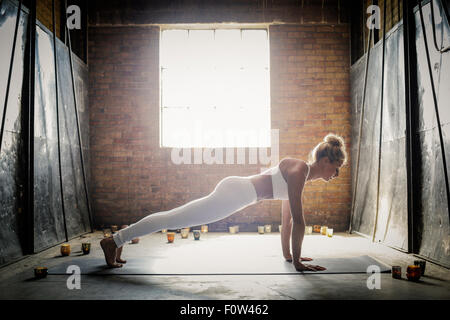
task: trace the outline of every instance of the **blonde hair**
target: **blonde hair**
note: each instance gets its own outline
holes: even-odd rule
[[[309,156],[309,162],[312,163],[319,161],[322,157],[328,157],[331,162],[340,161],[342,160],[344,165],[347,160],[347,155],[343,138],[335,134],[329,133],[324,137],[323,141],[314,147]]]

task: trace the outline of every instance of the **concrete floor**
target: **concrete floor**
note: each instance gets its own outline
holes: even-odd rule
[[[147,275],[81,276],[81,289],[68,290],[66,283],[70,275],[49,275],[46,279],[35,280],[33,274],[33,267],[41,265],[50,267],[66,259],[79,256],[80,243],[90,241],[92,245],[90,256],[103,257],[98,241],[103,237],[100,231],[69,241],[73,249],[70,257],[59,258],[59,245],[0,269],[0,299],[43,299],[58,300],[85,299],[90,300],[141,299],[164,300],[255,300],[342,299],[450,299],[450,270],[428,262],[425,274],[418,283],[407,281],[405,273],[407,264],[412,264],[417,257],[397,251],[383,245],[371,243],[368,239],[353,234],[339,233],[330,238],[316,234],[305,236],[302,256],[314,258],[368,255],[390,266],[395,265],[402,266],[402,280],[393,279],[390,273],[381,273],[380,289],[369,290],[366,285],[369,274],[326,274],[246,275],[193,275],[165,276]],[[156,233],[142,238],[138,245],[125,244],[123,259],[133,259],[151,252],[155,255],[175,254],[180,256],[180,267],[184,262],[183,256],[188,250],[191,255],[219,254],[223,257],[230,257],[230,263],[239,263],[239,259],[235,259],[233,254],[244,249],[256,257],[264,251],[279,256],[281,263],[285,263],[281,254],[279,233],[259,235],[255,233],[241,233],[237,234],[217,233],[202,234],[201,242],[193,241],[191,234],[189,239],[183,241],[178,233],[174,244],[167,244],[165,234]],[[191,243],[202,243],[193,251]],[[220,247],[216,244],[228,242],[227,248]]]

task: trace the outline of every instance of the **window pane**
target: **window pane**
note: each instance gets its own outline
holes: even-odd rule
[[[161,42],[160,51],[161,55],[160,60],[161,66],[165,68],[168,67],[176,68],[177,67],[182,67],[186,66],[186,56],[182,54],[184,52],[179,48],[186,48],[188,39],[188,30],[164,30],[161,35]]]
[[[270,85],[268,36],[266,30],[229,30],[168,30],[162,32],[161,57],[162,121],[163,147],[270,147]]]

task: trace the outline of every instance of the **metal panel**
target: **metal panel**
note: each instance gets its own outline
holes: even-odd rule
[[[21,136],[22,129],[21,122],[21,98],[22,94],[24,49],[26,40],[27,13],[22,10],[18,28],[13,68],[11,78],[4,132],[0,157],[0,265],[21,257],[23,253],[21,243],[23,236],[21,232],[22,218],[23,211],[19,209],[21,205],[20,197],[22,191],[20,187],[23,183],[23,173],[21,169],[21,151],[23,144]],[[1,1],[0,6],[0,38],[2,42],[0,49],[0,122],[3,112],[13,39],[18,5],[8,1]]]
[[[56,121],[55,78],[53,56],[53,44],[51,35],[42,28],[38,26],[36,32],[36,58],[35,113],[35,173],[34,177],[35,181],[35,198],[34,202],[35,210],[35,214],[34,221],[35,227],[34,231],[35,251],[39,251],[61,242],[65,240],[64,223],[62,212],[59,178]]]
[[[384,86],[385,97],[384,101],[383,132],[381,152],[380,189],[378,219],[375,237],[375,241],[382,241],[387,244],[404,250],[408,250],[407,176],[405,162],[406,157],[405,132],[406,126],[404,92],[404,77],[403,29],[402,25],[392,30],[386,37],[385,81]]]
[[[438,124],[442,129],[446,160],[447,171],[450,171],[450,110],[449,106],[450,96],[450,52],[441,54],[435,50],[433,42],[430,3],[423,7],[423,15],[431,63],[433,80],[436,90],[441,124],[437,123],[435,108],[433,101],[431,83],[428,70],[424,41],[419,12],[415,11],[416,25],[416,38],[419,98],[419,113],[420,117],[419,126],[416,131],[421,150],[421,174],[418,178],[421,183],[421,209],[419,213],[418,222],[415,226],[415,233],[417,233],[418,249],[419,254],[450,267],[450,236],[449,217],[447,203],[447,196],[445,184],[444,165],[442,159],[442,149],[440,143],[438,131]],[[448,22],[443,19],[443,13],[439,6],[435,5],[436,33],[438,45],[443,41],[444,45],[449,43],[448,35],[450,35]],[[442,34],[446,34],[446,39],[443,38]]]
[[[61,156],[64,193],[64,199],[68,237],[71,238],[80,234],[88,232],[90,228],[87,204],[84,190],[83,175],[81,167],[79,145],[77,133],[77,126],[70,68],[69,53],[67,47],[63,44],[57,41],[58,75],[58,84],[60,113],[61,143]],[[74,73],[74,78],[80,76]]]
[[[407,250],[408,231],[407,226],[407,183],[405,153],[405,116],[403,54],[403,34],[402,25],[398,23],[386,36],[385,59],[383,131],[381,150],[380,184],[379,207],[375,239],[403,250]],[[378,149],[379,144],[382,54],[381,40],[371,50],[371,54],[368,72],[365,112],[361,141],[361,152],[358,187],[356,191],[355,208],[352,221],[352,229],[368,236],[373,235],[377,201]],[[365,56],[351,67],[352,141],[352,163],[356,163],[357,145],[359,130],[359,119],[361,110]],[[351,176],[355,177],[356,173],[353,165]]]
[[[438,125],[442,128],[447,169],[450,165],[450,51],[442,54],[435,49],[433,42],[430,6],[428,2],[423,8],[433,78],[436,90],[441,124],[437,123],[419,14],[416,7],[415,18],[417,56],[418,118],[417,128],[413,128],[420,153],[417,163],[420,167],[415,169],[413,179],[419,185],[420,192],[414,195],[419,197],[419,207],[415,210],[414,225],[415,252],[447,266],[450,265],[450,235],[444,168],[438,130]],[[377,228],[375,239],[401,249],[406,249],[408,237],[407,220],[407,180],[405,154],[405,117],[403,51],[402,26],[400,22],[397,29],[391,30],[386,41],[386,65],[385,86],[386,100],[384,104],[382,151],[380,197]],[[379,42],[372,50],[371,63],[369,71],[366,111],[370,113],[364,120],[361,155],[360,178],[356,192],[355,212],[352,222],[353,229],[367,235],[372,235],[375,207],[375,195],[377,169],[374,163],[378,151],[375,147],[378,142],[372,137],[379,129],[379,123],[374,109],[379,110],[380,63],[381,47]],[[351,70],[353,141],[357,141],[364,66],[362,59],[352,66]],[[448,45],[450,40],[450,28],[441,8],[435,2],[436,36],[438,44]],[[352,144],[352,152],[356,154],[356,143]],[[355,176],[354,168],[351,176]]]
[[[368,84],[366,95],[366,102],[363,123],[363,129],[361,139],[361,145],[360,164],[358,178],[358,189],[356,191],[354,211],[352,225],[354,230],[367,235],[372,234],[375,213],[376,209],[377,189],[378,159],[379,132],[380,120],[380,97],[381,75],[381,59],[382,57],[381,46],[378,45],[371,49],[367,80]],[[353,129],[356,135],[352,141],[358,141],[357,136],[359,129],[359,120],[353,123]],[[355,87],[359,91],[355,93],[354,84],[352,81],[352,95],[361,94],[362,86]],[[364,69],[360,67],[359,69],[352,68],[351,73],[358,71],[364,73]],[[352,99],[360,104],[361,98],[357,97]],[[360,113],[360,105],[353,108]],[[353,119],[359,119],[359,114],[353,116]],[[355,142],[352,154],[356,154]],[[352,76],[353,81],[361,77]]]
[[[73,69],[77,102],[77,106],[79,118],[81,137],[81,141],[83,149],[85,171],[88,196],[90,193],[90,163],[89,124],[89,116],[88,91],[89,77],[88,68],[82,60],[75,55],[72,55],[73,61]],[[87,219],[89,213],[85,212]]]

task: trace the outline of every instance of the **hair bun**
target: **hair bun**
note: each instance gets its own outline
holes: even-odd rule
[[[334,147],[342,148],[344,145],[343,139],[340,137],[336,135],[332,134],[328,134],[324,139],[324,141]]]

